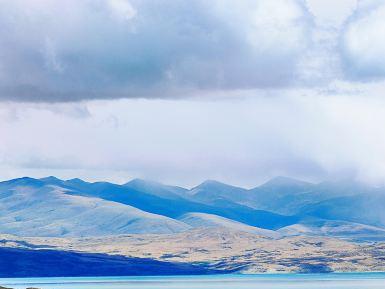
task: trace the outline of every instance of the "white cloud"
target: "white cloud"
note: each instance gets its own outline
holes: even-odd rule
[[[256,92],[250,91],[248,98],[217,101],[191,100],[128,100],[91,102],[87,104],[87,117],[75,118],[66,112],[71,111],[67,105],[50,105],[43,107],[18,104],[13,107],[12,115],[18,115],[16,119],[7,119],[6,111],[11,108],[5,105],[0,111],[4,118],[0,123],[0,131],[2,138],[0,145],[0,179],[25,175],[36,176],[53,175],[70,178],[80,176],[90,180],[105,179],[122,182],[133,177],[143,177],[183,185],[193,185],[207,178],[211,178],[246,186],[253,186],[274,175],[286,175],[311,180],[321,180],[330,178],[347,176],[378,184],[385,182],[385,138],[382,133],[385,114],[381,91],[373,87],[374,93],[369,100],[365,95],[344,94],[329,96],[309,90],[284,90],[267,98],[254,96]]]
[[[361,80],[376,79],[385,77],[385,1],[361,1],[354,15],[349,20],[346,25],[343,35],[341,36],[342,54],[345,64],[346,74],[354,79]]]
[[[337,0],[339,1],[331,0],[307,0],[306,2],[308,7],[311,12],[315,17],[317,24],[321,26],[329,26],[339,28],[344,21],[353,13],[357,6],[357,0]]]
[[[246,40],[251,44],[256,53],[263,53],[282,54],[285,56],[300,53],[309,46],[310,32],[312,28],[312,20],[306,10],[301,1],[284,0],[268,1],[237,1],[214,1],[215,16],[222,18],[224,22],[228,22],[228,25],[234,28],[245,35]]]
[[[117,17],[122,21],[126,21],[131,19],[135,16],[137,12],[127,0],[108,0],[107,3],[108,7],[109,7],[112,14]]]

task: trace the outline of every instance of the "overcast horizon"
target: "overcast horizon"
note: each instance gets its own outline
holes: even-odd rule
[[[211,1],[83,0],[56,1],[52,0],[0,1],[0,134],[0,180],[27,176],[36,178],[53,175],[62,179],[80,178],[90,181],[102,180],[123,183],[135,178],[143,178],[180,186],[190,187],[211,179],[242,187],[254,187],[275,176],[284,176],[315,182],[331,179],[347,178],[375,185],[385,185],[385,69],[385,0],[276,0]]]

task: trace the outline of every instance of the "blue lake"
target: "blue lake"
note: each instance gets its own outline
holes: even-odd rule
[[[315,274],[309,275],[291,274],[273,275],[269,274],[265,275],[238,275],[196,276],[160,277],[114,277],[60,278],[28,278],[0,279],[0,285],[7,286],[14,288],[38,287],[44,289],[99,289],[103,288],[114,289],[185,289],[250,289],[254,288],[263,289],[312,289],[384,289],[385,287],[385,273],[363,273],[361,274]]]

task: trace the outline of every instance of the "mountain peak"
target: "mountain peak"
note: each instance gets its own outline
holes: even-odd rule
[[[198,188],[203,189],[203,188],[224,187],[235,187],[218,181],[210,179],[206,180],[197,186],[192,189]]]
[[[47,176],[49,177],[40,178],[39,180],[44,182],[53,183],[61,182],[64,181],[54,176]]]
[[[149,186],[147,185],[156,186],[164,186],[163,184],[155,181],[138,178],[136,178],[122,185],[125,186]]]
[[[45,184],[41,181],[41,180],[29,177],[19,177],[21,178],[12,179],[1,183],[7,184],[11,184],[13,185],[15,184],[25,186],[40,186]]]
[[[74,178],[66,180],[67,183],[69,183],[77,185],[87,184],[89,183],[79,178]]]
[[[204,181],[198,186],[216,185],[224,185],[224,183],[211,179],[209,179]]]
[[[56,177],[51,175],[52,176],[49,176],[45,177],[39,179],[43,181],[46,180],[60,180],[60,179]]]
[[[130,181],[122,186],[126,187],[139,191],[162,197],[170,198],[174,199],[175,198],[179,198],[187,189],[181,187],[173,186],[166,185],[155,181],[137,178]]]
[[[261,185],[261,187],[268,187],[275,186],[273,187],[290,186],[306,186],[311,185],[311,183],[303,181],[288,177],[282,176],[277,176],[273,178]]]
[[[244,194],[246,190],[242,188],[233,186],[213,180],[207,180],[199,185],[191,189],[188,193],[191,197],[192,196],[201,202],[205,202],[208,203],[213,201],[222,200],[237,202]]]

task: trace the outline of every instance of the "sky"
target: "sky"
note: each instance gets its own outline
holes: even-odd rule
[[[379,0],[213,0],[171,1],[137,0],[0,0],[0,180],[24,176],[39,177],[51,175],[66,179],[78,177],[91,181],[104,180],[121,183],[137,177],[190,187],[210,178],[245,187],[253,187],[275,176],[282,175],[316,182],[324,180],[347,178],[379,185],[385,185],[385,1]]]

